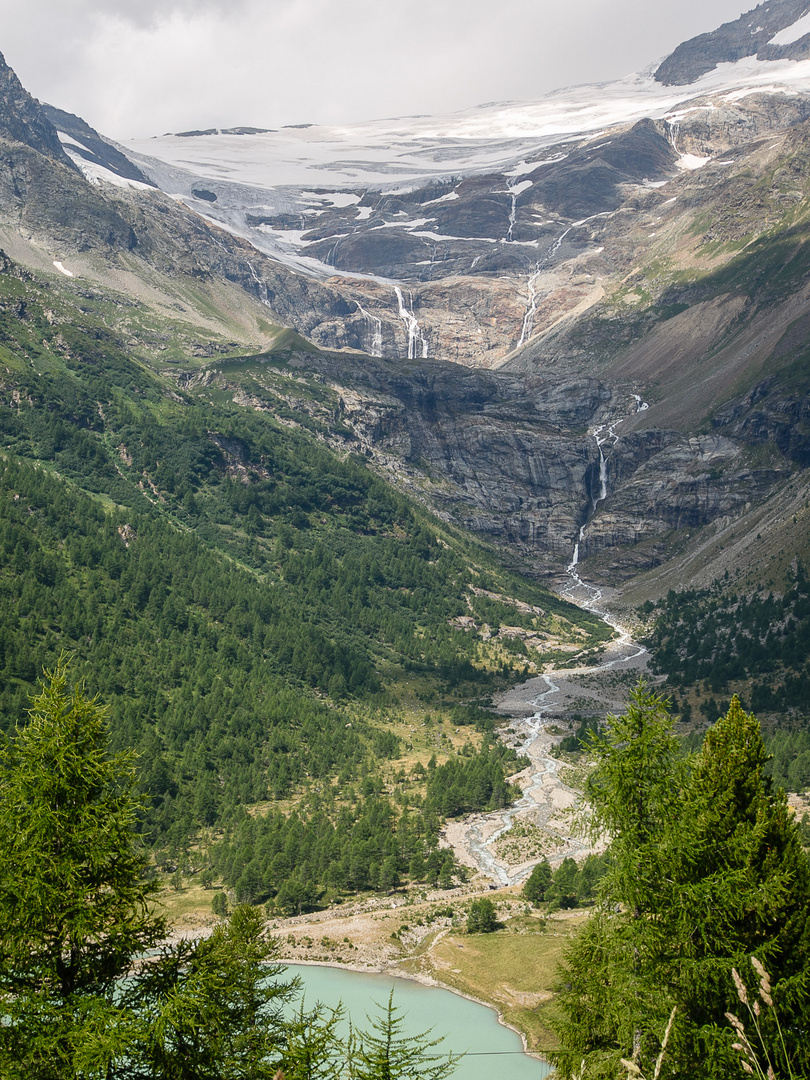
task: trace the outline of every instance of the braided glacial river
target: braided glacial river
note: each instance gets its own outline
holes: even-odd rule
[[[646,650],[631,641],[629,634],[602,609],[602,592],[580,580],[572,563],[565,596],[599,613],[617,632],[598,665],[564,668],[532,679],[504,693],[497,704],[500,712],[511,718],[509,741],[531,761],[519,778],[522,795],[512,807],[493,813],[477,815],[447,827],[445,834],[460,860],[483,873],[499,886],[520,884],[540,857],[535,853],[515,862],[497,843],[517,822],[530,824],[553,865],[568,855],[583,855],[589,848],[571,834],[566,812],[577,803],[577,793],[565,780],[565,765],[549,754],[559,737],[546,731],[572,710],[597,713],[622,710],[629,689],[645,671]],[[522,1040],[516,1032],[500,1024],[493,1009],[444,989],[389,975],[361,973],[334,967],[291,964],[287,972],[301,977],[307,1003],[344,1004],[355,1025],[368,1027],[366,1016],[378,1016],[393,986],[395,1006],[403,1010],[404,1031],[419,1034],[432,1028],[434,1037],[446,1036],[436,1052],[466,1053],[453,1075],[456,1080],[541,1080],[549,1074],[548,1064],[523,1052]]]
[[[498,886],[520,884],[541,855],[546,855],[554,866],[568,856],[579,857],[591,850],[585,842],[571,835],[570,812],[578,800],[577,792],[566,780],[567,766],[549,753],[560,737],[548,731],[553,727],[559,732],[570,714],[602,715],[623,710],[629,690],[646,671],[648,656],[645,648],[633,642],[629,633],[605,610],[603,591],[583,581],[577,574],[576,552],[568,571],[569,583],[562,593],[568,599],[599,614],[616,632],[616,638],[609,644],[600,662],[592,666],[568,667],[543,674],[502,693],[497,703],[498,711],[512,719],[506,741],[530,760],[529,766],[517,777],[523,794],[510,808],[471,817],[448,826],[444,834],[461,861],[487,875]],[[504,844],[505,838],[517,823],[528,825],[535,847]]]
[[[626,417],[617,417],[590,430],[598,451],[598,486],[594,490],[587,520],[579,530],[567,570],[568,584],[560,591],[563,597],[599,616],[617,632],[598,665],[555,669],[509,690],[497,700],[498,711],[513,719],[507,742],[529,759],[530,764],[519,777],[522,795],[510,809],[479,815],[446,827],[445,837],[461,861],[487,875],[498,886],[521,884],[542,855],[556,866],[566,857],[586,854],[589,848],[571,834],[571,813],[579,795],[566,780],[571,771],[549,752],[559,740],[560,723],[573,714],[602,716],[623,710],[629,690],[647,670],[647,649],[634,643],[628,631],[609,613],[603,590],[584,581],[579,574],[580,549],[597,508],[609,495],[609,462],[603,448],[615,446],[620,437],[618,429]],[[517,823],[523,823],[521,843],[509,843],[505,840]],[[650,406],[634,393],[630,412],[643,412]]]

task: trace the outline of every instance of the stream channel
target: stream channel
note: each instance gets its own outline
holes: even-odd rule
[[[630,636],[605,609],[602,591],[582,581],[572,561],[563,595],[601,615],[618,633],[597,665],[553,671],[532,679],[504,693],[497,704],[500,712],[511,717],[511,743],[529,758],[530,764],[519,777],[523,794],[513,806],[493,813],[477,815],[446,827],[445,838],[455,849],[457,857],[502,886],[520,884],[540,857],[535,853],[514,865],[498,849],[498,840],[518,821],[536,826],[552,866],[568,855],[582,856],[589,848],[571,835],[566,811],[576,804],[578,793],[565,782],[565,765],[548,753],[560,738],[546,731],[546,725],[552,725],[573,708],[593,712],[622,711],[628,690],[646,670],[647,650],[631,641]],[[416,1035],[432,1029],[433,1037],[446,1036],[437,1051],[466,1054],[452,1075],[454,1080],[541,1080],[549,1074],[548,1064],[523,1052],[521,1036],[502,1025],[493,1009],[448,990],[382,974],[361,973],[335,967],[289,963],[287,973],[301,977],[306,1004],[343,1005],[357,1027],[370,1028],[366,1016],[379,1016],[393,986],[395,1006],[403,1011],[403,1029]]]
[[[549,753],[559,738],[545,730],[572,710],[599,713],[623,710],[628,690],[645,671],[647,654],[605,609],[603,591],[582,581],[572,560],[563,595],[601,615],[618,632],[597,665],[549,672],[512,688],[499,698],[498,710],[511,718],[509,741],[531,762],[519,777],[522,795],[512,807],[492,813],[477,815],[446,827],[445,838],[454,848],[457,856],[501,886],[518,884],[525,879],[540,856],[535,852],[515,864],[498,849],[498,840],[518,821],[535,826],[548,859],[556,866],[566,855],[581,856],[589,849],[572,835],[566,811],[576,804],[578,793],[565,782],[565,765]],[[357,1027],[369,1029],[368,1017],[379,1016],[393,986],[395,1006],[402,1010],[403,1031],[416,1035],[432,1029],[433,1037],[446,1036],[436,1051],[466,1054],[453,1073],[453,1080],[541,1080],[549,1074],[549,1065],[523,1052],[521,1036],[502,1025],[493,1009],[448,990],[402,978],[317,965],[289,963],[287,973],[300,976],[307,1006],[320,1002],[327,1006],[343,1005]]]
[[[580,548],[597,507],[608,495],[608,464],[602,447],[618,442],[621,418],[594,428],[591,433],[599,450],[599,483],[593,499],[588,520],[580,529],[566,573],[568,580],[560,595],[598,615],[617,632],[597,665],[553,669],[501,694],[496,703],[498,711],[512,720],[504,740],[529,760],[529,765],[518,777],[522,795],[510,808],[477,815],[447,826],[443,835],[461,861],[488,876],[499,887],[521,884],[542,855],[555,867],[567,856],[582,858],[592,850],[584,840],[572,835],[571,815],[579,796],[571,782],[582,781],[583,775],[576,777],[571,767],[549,753],[560,740],[560,727],[573,714],[604,717],[608,713],[622,713],[630,690],[647,671],[648,650],[632,641],[630,633],[610,614],[607,592],[583,580],[579,573]],[[507,835],[518,822],[524,826],[517,842],[509,842]],[[649,406],[635,394],[633,411],[644,411]]]
[[[562,724],[571,713],[602,716],[623,711],[629,691],[646,671],[648,657],[645,648],[633,642],[628,632],[606,612],[596,608],[602,599],[601,591],[583,582],[571,567],[565,596],[599,613],[617,632],[617,636],[608,646],[599,664],[555,670],[531,679],[500,695],[497,704],[498,711],[512,719],[505,740],[529,760],[529,766],[516,778],[523,793],[513,805],[500,811],[478,814],[446,827],[445,836],[463,862],[487,875],[499,887],[522,883],[543,854],[555,867],[567,856],[581,858],[591,850],[585,841],[571,835],[570,813],[578,799],[578,793],[568,782],[571,766],[549,754],[561,737],[547,730]],[[530,826],[530,850],[498,842],[519,822]]]
[[[633,642],[629,632],[610,614],[607,592],[585,582],[579,574],[579,551],[587,530],[587,522],[579,531],[562,596],[600,616],[617,632],[597,664],[554,669],[520,684],[499,696],[497,710],[512,721],[504,739],[530,761],[518,778],[522,795],[511,807],[447,824],[443,839],[453,847],[458,858],[500,887],[521,884],[544,854],[555,867],[568,855],[582,859],[590,849],[584,841],[572,835],[571,813],[579,798],[567,765],[549,753],[560,740],[559,728],[573,713],[602,716],[623,711],[630,690],[647,671],[647,649]],[[403,1010],[404,1030],[416,1034],[433,1029],[433,1037],[446,1036],[438,1051],[466,1054],[453,1074],[454,1080],[540,1080],[549,1074],[549,1065],[523,1052],[520,1035],[500,1024],[493,1009],[452,992],[407,979],[324,966],[289,964],[288,972],[300,976],[308,1005],[318,1001],[330,1007],[342,1002],[356,1026],[369,1028],[366,1016],[379,1016],[393,985],[395,1006]],[[591,431],[599,449],[599,488],[593,499],[589,518],[608,494],[608,465],[602,448],[609,440],[616,445],[618,420]],[[528,826],[528,842],[510,843],[503,838],[518,823]],[[648,407],[638,396],[633,395],[637,412]]]

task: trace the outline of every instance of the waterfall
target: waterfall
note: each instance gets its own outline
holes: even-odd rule
[[[544,256],[536,263],[534,272],[529,275],[528,284],[529,294],[527,308],[524,318],[521,335],[516,348],[520,348],[531,336],[537,307],[536,296],[536,281],[542,269],[557,253],[564,239],[573,227],[569,227],[559,236],[547,250]]]
[[[603,448],[604,444],[610,440],[614,448],[620,437],[616,429],[625,419],[619,418],[611,422],[597,426],[589,432],[596,442],[599,454],[599,491],[591,497],[591,509],[586,522],[581,526],[573,548],[572,559],[566,570],[572,581],[572,587],[582,587],[594,592],[598,592],[594,588],[583,583],[576,570],[579,563],[580,547],[584,539],[586,530],[596,511],[599,503],[605,500],[608,494],[608,467]],[[636,413],[649,409],[649,404],[643,401],[640,395],[633,394]]]
[[[608,439],[612,439],[614,446],[619,437],[615,429],[622,420],[618,420],[607,426],[607,435],[603,435],[606,425],[599,425],[590,433],[597,443],[599,454],[599,489],[598,494],[592,496],[590,513],[587,522],[580,527],[577,539],[574,545],[572,559],[566,570],[576,584],[583,584],[575,572],[579,562],[580,546],[584,539],[587,525],[593,517],[599,503],[607,498],[608,492],[608,475],[607,462],[604,455],[603,446]]]
[[[674,151],[679,157],[682,156],[680,151],[677,146],[677,138],[680,126],[679,121],[666,119],[667,131],[668,140]]]
[[[259,277],[253,265],[248,261],[247,263],[254,281],[258,287],[260,301],[269,307],[268,292],[267,283]]]
[[[513,179],[508,180],[508,188],[511,199],[511,207],[509,217],[509,223],[506,238],[506,242],[511,242],[513,238],[513,230],[516,223],[517,211],[517,199],[519,192],[519,186],[515,184]]]
[[[405,324],[408,335],[408,359],[416,358],[417,343],[421,344],[421,358],[428,358],[428,343],[421,330],[412,310],[413,302],[410,295],[410,310],[405,307],[404,297],[399,286],[395,286],[395,291],[398,303],[399,315]]]
[[[536,280],[539,275],[542,263],[538,262],[536,265],[535,272],[529,276],[528,284],[529,292],[529,298],[526,312],[524,316],[523,324],[520,338],[517,347],[520,348],[531,335],[533,328],[534,317],[536,312],[536,297],[535,284]]]
[[[370,355],[377,357],[382,357],[382,320],[378,317],[373,315],[369,312],[355,299],[355,302],[359,311],[372,328],[372,343],[370,351]]]
[[[596,505],[607,497],[607,466],[601,443],[599,443],[599,451],[600,463],[599,468],[600,490],[599,496],[594,501],[594,510],[596,509]]]
[[[583,539],[585,531],[585,525],[580,527],[580,528],[577,540],[575,543],[571,562],[566,571],[574,576],[572,573],[578,565],[579,559],[579,552],[580,544]]]
[[[569,227],[556,239],[550,248],[549,248],[543,261],[546,262],[550,261],[557,253],[563,241],[570,231],[572,227]]]
[[[517,218],[517,199],[520,194],[528,188],[532,187],[533,182],[529,179],[519,180],[520,173],[519,169],[510,176],[506,176],[506,180],[507,186],[506,193],[510,195],[511,200],[511,204],[509,216],[509,222],[505,240],[507,242],[513,242],[513,232]]]

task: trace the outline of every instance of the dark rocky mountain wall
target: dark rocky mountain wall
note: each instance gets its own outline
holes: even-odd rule
[[[677,47],[661,64],[655,72],[655,79],[665,85],[689,85],[720,64],[732,62],[754,56],[761,60],[802,59],[810,57],[810,33],[787,45],[769,45],[770,40],[781,30],[790,26],[810,10],[807,0],[770,0],[748,11],[735,20],[724,24],[716,30],[688,40]]]
[[[64,153],[56,130],[45,114],[42,107],[22,86],[15,73],[6,63],[4,57],[0,53],[0,137],[11,142],[25,144],[40,153],[70,166],[69,160]]]

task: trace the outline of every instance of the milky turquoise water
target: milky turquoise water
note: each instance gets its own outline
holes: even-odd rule
[[[327,1006],[336,1006],[341,1000],[356,1028],[368,1028],[367,1015],[375,1015],[380,1011],[375,1003],[385,1006],[392,987],[394,991],[394,1004],[405,1012],[406,1030],[418,1034],[432,1028],[434,1037],[447,1036],[436,1052],[468,1053],[453,1075],[453,1080],[541,1080],[550,1072],[547,1065],[523,1053],[520,1036],[499,1023],[493,1010],[446,990],[425,986],[410,980],[346,971],[338,968],[289,964],[287,974],[301,977],[307,1007],[319,1002]]]

